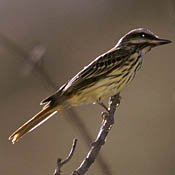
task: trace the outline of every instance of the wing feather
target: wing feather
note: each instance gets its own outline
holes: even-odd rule
[[[82,86],[88,85],[86,84],[95,81],[93,80],[98,80],[99,77],[106,74],[115,68],[121,66],[129,54],[128,53],[126,50],[122,50],[121,48],[115,48],[114,46],[114,48],[110,50],[104,54],[96,58],[96,59],[83,69],[67,83],[68,84],[64,87],[63,92],[69,92],[73,90],[71,89],[79,88],[80,83],[82,87],[81,86],[82,90],[84,87]]]

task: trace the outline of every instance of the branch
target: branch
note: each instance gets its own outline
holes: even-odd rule
[[[61,174],[61,170],[62,166],[68,162],[69,162],[73,155],[76,147],[77,141],[77,139],[74,139],[73,142],[69,155],[67,156],[65,160],[61,161],[63,160],[60,158],[57,159],[57,166],[55,170],[54,175],[60,175]]]
[[[101,148],[105,143],[106,138],[111,128],[114,123],[114,114],[116,110],[116,107],[119,106],[120,102],[120,94],[118,94],[110,98],[109,103],[109,112],[105,112],[102,114],[103,118],[103,122],[99,132],[96,139],[92,145],[89,152],[88,153],[86,157],[82,162],[80,166],[74,171],[72,175],[83,175],[87,172],[89,168],[93,163],[97,157]]]

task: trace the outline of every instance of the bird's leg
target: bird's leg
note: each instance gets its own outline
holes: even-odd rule
[[[106,112],[109,112],[108,108],[103,102],[99,102],[98,100],[98,104],[106,110]]]
[[[104,113],[103,111],[101,115],[102,119],[102,126],[107,116],[109,116],[109,110],[107,106],[102,102],[99,100],[97,102],[100,106],[104,108],[105,109]]]
[[[101,99],[100,97],[97,101],[98,104],[105,109],[107,113],[109,113],[109,109],[108,108],[101,100]]]

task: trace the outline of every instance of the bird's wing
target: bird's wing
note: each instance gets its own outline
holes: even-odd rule
[[[87,85],[87,83],[90,83],[96,80],[100,77],[106,74],[115,68],[121,66],[127,57],[129,55],[127,51],[120,48],[113,48],[104,54],[98,57],[92,62],[82,70],[67,83],[62,92],[69,92],[76,88],[84,88],[83,86]]]
[[[97,81],[102,78],[104,78],[106,74],[107,74],[114,69],[123,65],[123,64],[130,54],[126,49],[123,49],[114,47],[112,49],[98,57],[96,59],[83,69],[76,75],[70,80],[61,87],[52,95],[41,101],[41,105],[45,104],[46,105],[52,102],[56,99],[61,96],[65,93],[71,93],[71,92],[80,90],[92,85]]]

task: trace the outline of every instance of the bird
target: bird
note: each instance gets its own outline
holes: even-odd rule
[[[138,28],[130,31],[121,38],[114,47],[105,53],[99,56],[93,61],[89,65],[85,66],[82,70],[71,79],[64,84],[54,93],[50,96],[41,101],[40,105],[44,105],[41,110],[33,117],[16,130],[9,138],[14,145],[17,141],[21,138],[28,133],[32,131],[43,123],[56,113],[60,111],[74,106],[78,106],[85,103],[94,103],[94,102],[99,104],[107,109],[103,103],[103,100],[114,95],[121,92],[134,78],[137,72],[142,65],[143,60],[143,56],[153,48],[162,45],[171,43],[170,40],[160,38],[148,29],[144,28]]]

